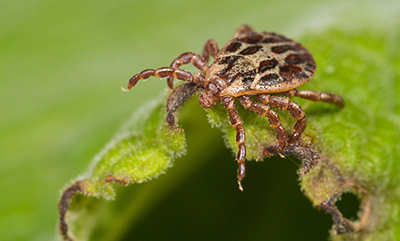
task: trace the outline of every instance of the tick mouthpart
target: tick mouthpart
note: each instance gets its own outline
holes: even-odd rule
[[[212,96],[208,95],[208,92],[204,92],[200,95],[199,99],[199,103],[205,108],[209,108],[215,105],[219,98],[218,96]]]
[[[208,96],[206,92],[205,92],[200,95],[199,100],[200,104],[205,108],[209,108],[213,106],[215,103],[210,96]]]

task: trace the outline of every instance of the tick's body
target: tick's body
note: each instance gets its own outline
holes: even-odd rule
[[[244,95],[251,95],[263,93],[270,93],[287,91],[307,82],[314,73],[315,67],[315,63],[312,57],[304,47],[282,36],[266,32],[259,33],[248,33],[233,39],[223,46],[216,56],[216,61],[211,65],[206,73],[206,79],[220,78],[225,80],[226,87],[221,91],[220,96],[231,96],[236,97]]]
[[[305,113],[298,104],[285,97],[270,95],[272,93],[278,93],[285,96],[296,96],[316,101],[323,101],[343,107],[343,99],[338,95],[316,91],[296,90],[297,87],[308,82],[314,74],[316,66],[314,59],[307,49],[296,42],[278,34],[266,32],[254,32],[249,26],[243,25],[235,33],[234,38],[227,43],[219,50],[216,42],[212,39],[206,42],[202,56],[191,52],[184,53],[172,62],[171,66],[162,68],[145,70],[131,78],[128,86],[129,90],[141,79],[145,79],[151,76],[162,77],[168,77],[168,86],[173,89],[173,78],[194,83],[203,92],[200,96],[199,102],[203,107],[208,108],[214,105],[220,99],[228,112],[231,123],[237,133],[236,140],[239,150],[237,155],[239,188],[242,190],[241,182],[245,175],[245,159],[246,155],[245,134],[242,122],[235,108],[236,97],[244,107],[268,118],[271,125],[277,131],[278,151],[283,151],[287,142],[287,135],[278,115],[270,106],[284,110],[288,110],[297,121],[294,127],[294,132],[288,141],[292,142],[297,140],[306,127]],[[167,102],[169,123],[173,122],[173,114],[179,105],[192,95],[196,88],[192,85],[176,90],[184,94],[174,93],[173,99],[177,100]],[[202,72],[193,76],[190,72],[179,68],[178,66],[191,63]],[[207,66],[209,55],[215,58],[211,65]],[[254,95],[261,103],[251,101],[250,95]]]

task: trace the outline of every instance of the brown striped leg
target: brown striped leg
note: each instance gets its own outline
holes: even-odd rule
[[[245,159],[246,155],[245,138],[245,133],[242,122],[238,113],[235,108],[235,97],[226,96],[221,98],[221,100],[225,107],[228,112],[229,117],[231,124],[235,129],[237,133],[236,137],[236,141],[239,149],[237,154],[238,172],[238,182],[239,188],[242,192],[243,191],[243,187],[242,187],[241,183],[245,176]]]
[[[262,116],[266,116],[269,120],[270,125],[276,130],[277,134],[277,139],[279,143],[278,150],[278,152],[282,152],[284,149],[286,145],[286,132],[285,128],[281,125],[281,121],[279,115],[273,110],[268,106],[260,103],[253,103],[250,98],[249,96],[242,96],[238,97],[241,104],[245,107]]]
[[[254,32],[254,30],[248,25],[243,25],[241,26],[236,30],[234,34],[234,38],[238,38],[239,37],[242,35],[248,34]]]
[[[171,63],[170,67],[175,70],[176,69],[177,69],[182,65],[189,64],[190,62],[198,69],[205,73],[208,67],[206,63],[206,61],[201,55],[190,52],[187,52],[181,55]],[[172,90],[173,86],[173,80],[174,76],[168,76],[168,80],[167,81],[168,85]]]
[[[305,118],[305,113],[299,105],[293,101],[287,98],[283,97],[276,96],[272,96],[265,94],[259,94],[261,95],[257,95],[257,99],[264,103],[264,104],[268,104],[276,108],[278,108],[282,110],[289,110],[289,111],[293,118],[295,118],[297,121],[294,127],[294,132],[292,136],[290,137],[289,142],[293,142],[297,140],[304,131],[306,127],[307,123],[306,116]]]
[[[180,80],[191,82],[193,82],[193,75],[189,72],[185,70],[179,69],[175,69],[168,67],[161,67],[163,68],[155,69],[147,69],[134,76],[129,80],[128,89],[129,90],[141,79],[146,79],[152,76],[158,77],[160,78],[169,77],[176,78]]]
[[[218,45],[216,41],[212,39],[210,39],[205,43],[202,55],[205,61],[207,62],[209,61],[209,57],[210,55],[215,59],[216,56],[219,51]]]
[[[281,93],[282,94],[290,97],[294,96],[299,97],[306,99],[308,99],[314,101],[321,101],[329,103],[334,104],[341,108],[344,107],[344,102],[343,98],[338,95],[330,93],[316,91],[308,90],[300,90],[294,89],[289,91]]]

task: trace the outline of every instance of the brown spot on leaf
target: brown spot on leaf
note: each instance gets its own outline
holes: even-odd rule
[[[118,178],[110,174],[110,175],[107,176],[105,180],[105,182],[115,182],[120,184],[123,185],[127,186],[129,183],[125,180]]]

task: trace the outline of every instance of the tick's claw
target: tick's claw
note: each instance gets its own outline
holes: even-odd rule
[[[241,186],[241,181],[238,181],[238,186],[240,191],[243,192],[244,190],[242,184]]]
[[[244,190],[242,185],[241,183],[243,180],[245,176],[245,172],[244,163],[240,163],[243,164],[239,166],[238,181],[238,186],[240,191],[243,192],[243,190]],[[241,167],[243,168],[240,168]]]
[[[245,173],[245,165],[244,160],[242,160],[238,162],[239,166],[238,167],[238,183],[240,191],[244,192],[243,191],[243,188],[241,184],[241,183],[243,180],[246,174]]]

